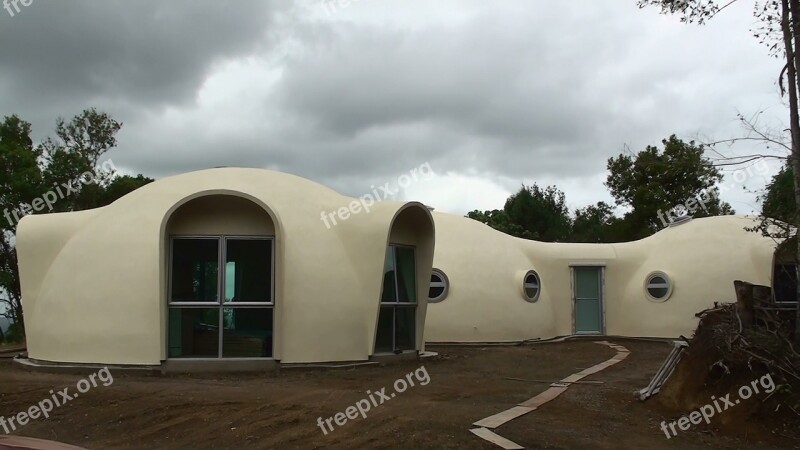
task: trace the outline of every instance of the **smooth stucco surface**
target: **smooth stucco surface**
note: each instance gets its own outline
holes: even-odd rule
[[[80,363],[158,364],[166,358],[169,235],[272,235],[275,240],[275,284],[274,359],[287,363],[367,360],[374,352],[385,252],[388,243],[414,245],[417,249],[417,349],[424,350],[424,342],[497,342],[573,335],[572,266],[604,266],[603,292],[606,335],[675,337],[691,333],[696,324],[695,314],[718,301],[734,301],[733,281],[737,279],[769,285],[774,242],[746,229],[753,220],[734,216],[695,219],[636,242],[617,244],[542,243],[514,238],[468,218],[430,211],[419,202],[379,202],[328,229],[319,215],[347,206],[355,200],[294,175],[259,169],[219,168],[165,178],[140,189],[103,208],[81,212],[27,216],[18,224],[17,241],[29,356],[38,360]],[[663,303],[650,302],[644,292],[645,277],[653,271],[663,271],[673,280],[673,295]],[[443,302],[427,305],[428,283],[432,266],[444,271],[449,279],[449,294]],[[541,278],[541,292],[535,304],[523,298],[523,276],[534,269]]]
[[[30,358],[59,362],[136,364],[159,364],[166,356],[167,226],[172,213],[190,200],[208,196],[234,196],[260,206],[271,218],[276,244],[274,357],[286,363],[365,360],[373,353],[386,247],[391,235],[417,246],[418,311],[417,348],[422,350],[428,279],[433,255],[434,233],[430,212],[423,204],[387,201],[374,204],[369,213],[356,214],[328,229],[320,219],[321,213],[346,206],[353,200],[303,178],[283,173],[258,169],[223,168],[200,171],[162,179],[133,192],[107,207],[81,212],[27,216],[18,224],[17,243]],[[203,223],[213,231],[232,230],[251,235],[253,230],[248,221],[230,222],[222,204],[219,211],[188,211],[206,222],[178,220],[170,225],[180,232],[202,232]]]
[[[714,301],[735,302],[733,281],[738,279],[769,286],[774,241],[744,228],[754,226],[751,218],[725,216],[697,219],[666,229],[639,241],[617,244],[544,243],[515,238],[498,232],[479,222],[450,214],[434,213],[437,230],[435,267],[444,271],[451,282],[446,300],[428,306],[426,337],[428,342],[464,342],[511,341],[573,335],[572,265],[604,266],[605,334],[629,336],[672,337],[691,334],[696,325],[695,313],[714,305]],[[671,279],[674,287],[670,298],[661,304],[648,300],[644,287],[646,277],[653,271],[664,271]],[[525,301],[522,289],[524,274],[535,269],[541,278],[541,294],[536,304]]]

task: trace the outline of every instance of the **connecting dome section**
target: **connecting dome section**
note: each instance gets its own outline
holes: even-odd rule
[[[769,285],[775,242],[747,229],[754,226],[754,219],[737,216],[724,216],[694,219],[638,241],[614,244],[547,243],[515,238],[499,232],[479,222],[448,214],[434,213],[438,235],[434,267],[447,278],[447,298],[428,306],[426,338],[429,342],[506,342],[574,335],[612,335],[674,338],[691,333],[697,326],[696,313],[713,306],[714,302],[735,302],[734,279]]]

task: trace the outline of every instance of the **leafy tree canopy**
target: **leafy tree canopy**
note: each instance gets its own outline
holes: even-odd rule
[[[467,217],[473,218],[489,225],[498,230],[517,237],[548,242],[564,241],[568,238],[570,231],[570,223],[569,212],[566,206],[564,193],[559,190],[554,186],[549,186],[543,189],[535,183],[531,186],[522,186],[519,191],[508,198],[502,211],[498,210],[481,212],[476,210],[468,213]]]
[[[15,115],[7,116],[0,124],[0,207],[3,211],[0,220],[0,314],[15,322],[8,335],[24,336],[24,324],[14,235],[18,219],[28,214],[82,210],[107,205],[120,197],[153,180],[143,176],[120,176],[111,168],[98,164],[105,153],[116,146],[116,135],[122,125],[107,114],[88,108],[68,121],[57,119],[54,139],[49,137],[36,146],[31,139],[31,125]]]
[[[699,217],[732,214],[733,210],[728,203],[720,201],[715,185],[722,181],[722,175],[708,159],[704,158],[704,145],[696,145],[694,141],[684,142],[673,135],[662,141],[663,151],[653,146],[649,146],[635,155],[622,154],[615,158],[609,158],[607,166],[609,172],[606,183],[617,204],[630,207],[632,211],[627,217],[636,232],[641,237],[651,234],[665,225],[664,216],[671,210],[673,217],[681,211]]]

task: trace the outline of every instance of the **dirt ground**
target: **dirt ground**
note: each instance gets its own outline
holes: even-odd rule
[[[92,389],[52,412],[50,418],[33,421],[12,434],[60,441],[89,448],[270,448],[293,449],[338,448],[414,448],[499,449],[468,432],[473,422],[509,408],[547,389],[549,384],[507,379],[557,380],[615,356],[614,349],[588,341],[504,347],[430,347],[439,357],[390,365],[339,369],[284,369],[274,374],[147,376],[113,373],[113,384]],[[772,432],[768,422],[749,423],[734,430],[718,430],[715,423],[690,429],[668,440],[659,427],[662,420],[672,421],[691,411],[669,411],[653,399],[642,404],[632,394],[647,384],[671,349],[665,343],[617,340],[632,352],[626,360],[588,378],[604,383],[573,385],[561,396],[541,408],[496,429],[497,433],[530,449],[613,449],[798,448],[799,442]],[[69,387],[73,393],[81,375],[31,373],[19,369],[7,359],[0,359],[0,416],[8,417],[50,397],[49,391]],[[367,412],[367,417],[354,419],[323,435],[316,418],[329,418],[385,386],[392,393],[394,381],[424,366],[431,382],[424,386],[417,384]]]

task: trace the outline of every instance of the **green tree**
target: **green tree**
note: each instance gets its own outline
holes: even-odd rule
[[[107,186],[99,192],[92,207],[99,207],[109,205],[118,199],[139,188],[154,181],[154,180],[141,174],[134,176],[123,175],[113,178]]]
[[[697,217],[733,214],[731,206],[720,200],[715,185],[722,180],[722,175],[704,155],[704,147],[692,141],[686,143],[673,135],[662,141],[663,151],[652,145],[635,155],[622,154],[615,158],[609,158],[607,166],[609,172],[606,183],[617,205],[629,206],[632,210],[623,218],[628,224],[632,239],[645,237],[655,232],[669,222],[668,215],[675,216],[683,209]]]
[[[520,225],[510,222],[509,217],[504,210],[494,210],[482,211],[474,210],[468,213],[467,216],[468,217],[488,225],[497,230],[510,235],[527,239],[532,239],[532,235],[522,228]]]
[[[543,189],[535,183],[531,186],[522,186],[519,191],[508,198],[502,211],[498,210],[481,212],[476,210],[466,214],[469,217],[487,224],[500,231],[517,237],[548,242],[564,241],[569,237],[571,225],[568,208],[566,207],[564,194],[554,186],[549,186]]]
[[[793,182],[793,172],[791,167],[785,166],[774,176],[766,188],[766,193],[763,198],[762,209],[762,216],[767,218],[776,220],[787,223],[791,223],[796,211],[796,206],[794,201]]]
[[[572,223],[572,228],[569,240],[572,242],[597,243],[610,242],[612,238],[610,231],[613,224],[618,220],[614,215],[612,207],[603,201],[596,204],[587,206],[583,208],[575,210],[575,216]]]
[[[31,125],[12,115],[4,119],[0,126],[0,206],[6,212],[15,210],[19,205],[39,195],[43,185],[41,172],[38,161],[42,152],[34,146],[30,137]],[[15,224],[0,219],[2,234],[0,241],[0,292],[0,313],[14,322],[22,321],[22,311],[19,278],[13,231]]]
[[[504,210],[509,217],[509,221],[520,226],[531,237],[527,238],[547,242],[555,242],[567,240],[570,232],[571,223],[564,193],[553,186],[548,186],[542,190],[535,182],[531,187],[523,185],[519,191],[511,196],[506,202]]]
[[[39,146],[34,146],[31,136],[31,125],[15,115],[5,117],[0,126],[0,206],[3,210],[3,217],[0,221],[2,232],[0,240],[0,314],[14,322],[5,338],[21,339],[24,335],[24,316],[22,306],[15,240],[16,220],[29,213],[61,212],[92,208],[104,205],[153,180],[143,177],[117,176],[110,170],[97,165],[105,153],[116,145],[116,134],[122,125],[104,113],[88,108],[68,122],[58,119],[56,127],[56,138],[47,138]],[[56,197],[55,190],[64,185],[71,185],[70,191]],[[87,174],[92,174],[92,183],[81,182]],[[46,205],[43,200],[49,197],[57,200]]]
[[[59,117],[56,124],[56,138],[46,138],[41,145],[41,150],[44,160],[42,172],[45,183],[49,186],[60,186],[66,183],[80,185],[78,193],[66,197],[55,204],[55,211],[59,212],[95,208],[99,197],[115,175],[113,170],[105,169],[98,165],[101,158],[108,150],[116,146],[116,135],[123,125],[106,114],[93,109],[87,109],[74,117],[68,122]],[[82,174],[92,173],[95,182],[85,184],[78,182]]]

